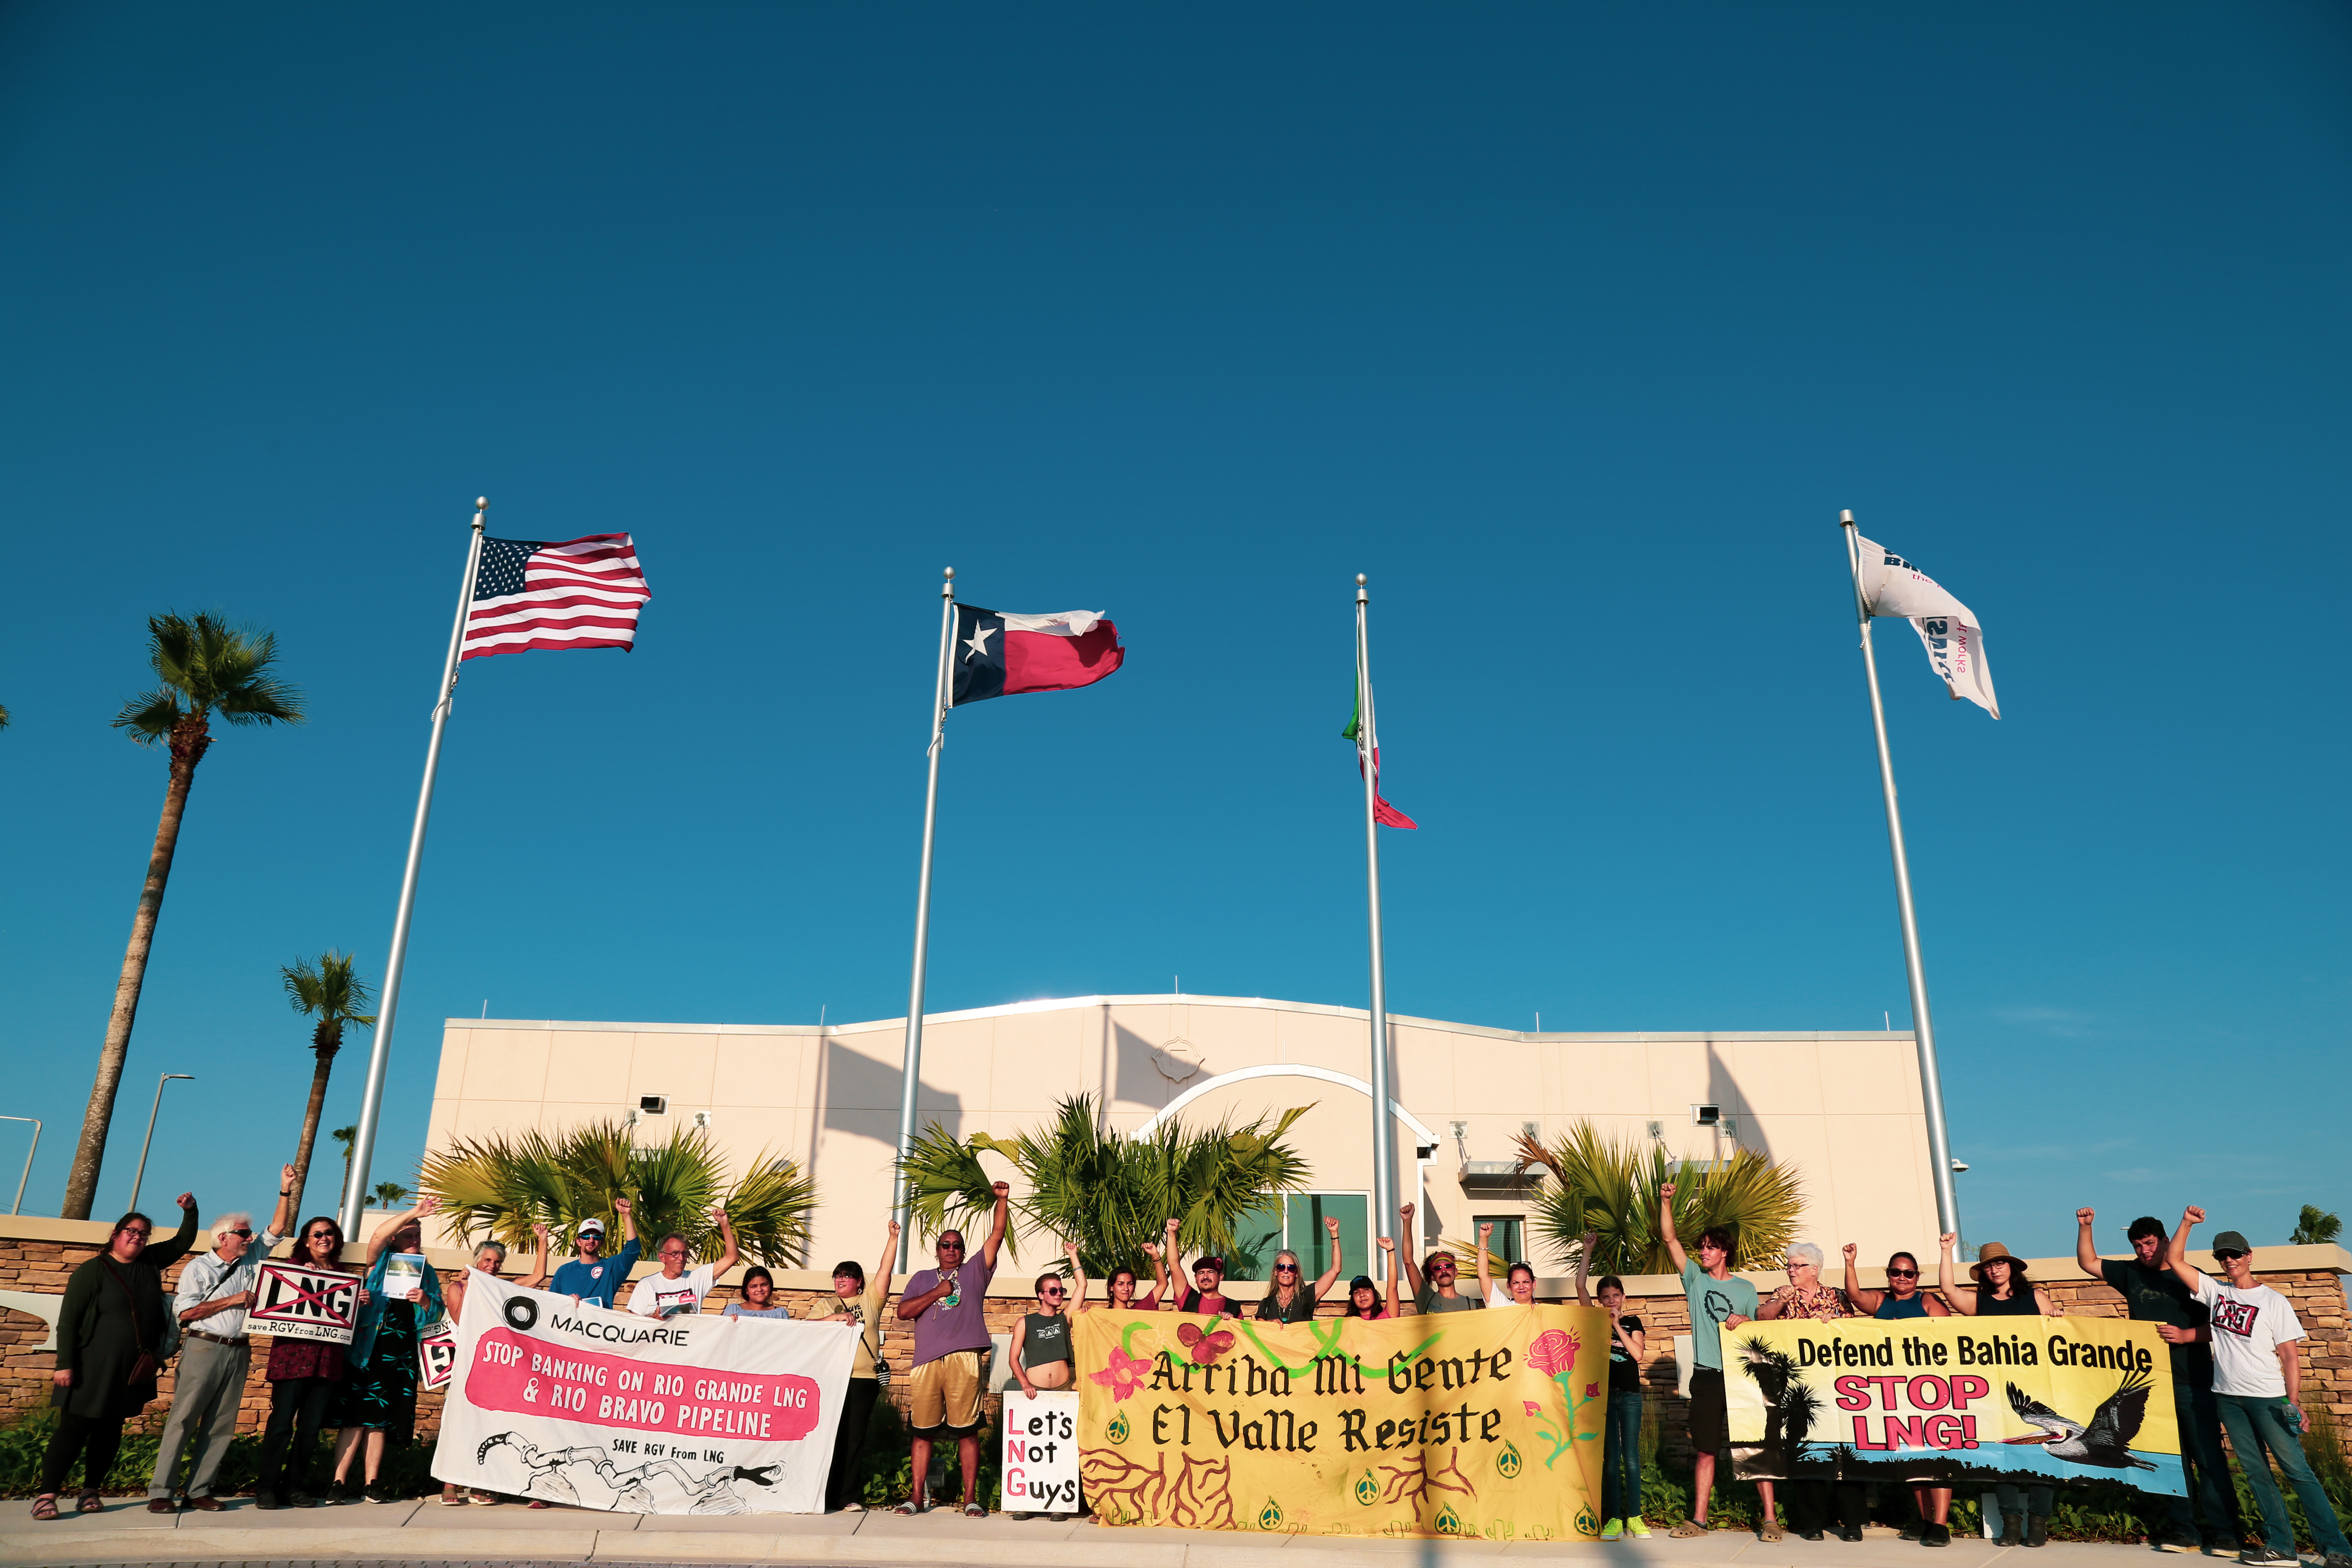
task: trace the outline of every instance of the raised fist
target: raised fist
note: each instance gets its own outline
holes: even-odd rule
[[[1481,1222],[1477,1227],[1477,1238],[1483,1249],[1491,1237],[1494,1229],[1493,1222]]]
[[[1858,1253],[1857,1244],[1848,1243],[1843,1248],[1843,1255],[1849,1271],[1854,1268]]]
[[[2184,1223],[2192,1226],[2203,1224],[2208,1216],[2205,1208],[2191,1205],[2184,1210]]]
[[[1000,1181],[992,1184],[992,1191],[997,1199],[1003,1200],[1009,1196],[1010,1187],[1008,1183]]]
[[[2093,1226],[2095,1219],[2095,1209],[2086,1206],[2076,1209],[2076,1217],[2081,1227],[2087,1229]]]
[[[1339,1223],[1336,1215],[1327,1215],[1323,1223],[1328,1234],[1336,1239],[1339,1234]]]
[[[1392,1237],[1382,1236],[1376,1238],[1378,1247],[1384,1252],[1393,1252],[1395,1244]]]
[[[633,1212],[633,1205],[627,1197],[624,1196],[615,1199],[614,1207],[617,1215],[627,1215]]]
[[[193,1193],[184,1192],[175,1201],[178,1207],[184,1210],[192,1210],[197,1207],[197,1201]]]
[[[1676,1192],[1676,1185],[1673,1183],[1666,1183],[1662,1184],[1659,1190],[1662,1199],[1671,1199]]]
[[[1943,1233],[1939,1237],[1939,1244],[1943,1251],[1950,1254],[1956,1247],[1958,1233]]]
[[[1412,1203],[1409,1202],[1401,1205],[1399,1211],[1400,1216],[1409,1224],[1416,1211],[1416,1205]]]

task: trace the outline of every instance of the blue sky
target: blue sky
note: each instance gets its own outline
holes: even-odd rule
[[[1101,687],[959,713],[946,762],[932,1006],[1167,988],[1362,1005],[1361,842],[1347,718],[1351,574],[1371,574],[1389,794],[1424,826],[1384,843],[1392,1007],[1507,1028],[1855,1029],[1908,1015],[1837,510],[1932,573],[1980,614],[2006,718],[1948,701],[1902,626],[1879,630],[1969,1232],[2032,1254],[2065,1250],[2075,1205],[2171,1215],[2193,1200],[2260,1241],[2282,1240],[2300,1203],[2352,1204],[2340,1112],[2347,1039],[2345,712],[2336,671],[2352,424],[2352,16],[2326,4],[2136,8],[1235,7],[1152,13],[782,7],[244,8],[33,5],[0,11],[0,461],[15,589],[0,637],[0,805],[12,826],[0,958],[5,1110],[48,1121],[26,1206],[55,1213],[163,791],[163,764],[106,727],[145,675],[143,616],[205,606],[272,627],[315,715],[304,729],[225,734],[197,776],[98,1203],[123,1205],[156,1073],[177,1070],[147,1190],[258,1204],[295,1134],[310,1060],[277,967],[334,944],[379,973],[472,496],[509,538],[633,531],[654,589],[637,650],[479,662],[462,686],[434,824],[380,1165],[414,1163],[444,1016],[783,1022],[893,1016],[903,1008],[939,567],[992,607],[1108,610],[1130,662]],[[329,1125],[354,1113],[363,1054],[338,1065]]]

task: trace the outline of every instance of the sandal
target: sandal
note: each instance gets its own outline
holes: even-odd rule
[[[1759,1540],[1766,1543],[1773,1543],[1784,1541],[1785,1533],[1782,1525],[1776,1520],[1764,1521],[1759,1530]]]
[[[917,1516],[928,1510],[919,1498],[911,1498],[892,1510],[893,1513],[903,1516]]]
[[[34,1500],[31,1510],[31,1517],[37,1520],[54,1521],[59,1517],[56,1494],[43,1494]]]
[[[94,1490],[85,1490],[79,1494],[76,1507],[76,1512],[87,1514],[102,1513],[104,1506],[99,1493]]]
[[[1671,1539],[1695,1539],[1706,1537],[1709,1532],[1708,1526],[1687,1518],[1672,1528],[1668,1534]]]
[[[976,1501],[967,1501],[962,1507],[961,1512],[965,1517],[984,1519],[989,1516],[987,1509]]]

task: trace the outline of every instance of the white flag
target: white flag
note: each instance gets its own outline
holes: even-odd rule
[[[1982,633],[1971,611],[1933,580],[1891,551],[1858,535],[1861,595],[1872,616],[1908,617],[1921,639],[1936,674],[1945,681],[1952,699],[1972,700],[1998,720],[2000,714],[1983,645]]]

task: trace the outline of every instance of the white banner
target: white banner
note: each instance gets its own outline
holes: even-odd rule
[[[1034,1397],[1024,1394],[1017,1386],[1005,1394],[1001,1425],[1003,1505],[1007,1512],[1074,1513],[1077,1510],[1079,1469],[1077,1446],[1078,1395],[1076,1391],[1039,1391]]]
[[[577,1303],[572,1297],[522,1289],[475,1270],[468,1276],[433,1474],[442,1481],[590,1509],[639,1513],[719,1514],[823,1511],[824,1485],[857,1338],[828,1323],[692,1315],[660,1321]]]
[[[349,1344],[352,1337],[362,1275],[315,1268],[287,1262],[263,1262],[257,1267],[253,1305],[247,1312],[247,1331],[289,1339]]]
[[[1934,581],[1895,553],[1864,538],[1858,538],[1861,590],[1873,616],[1907,617],[1919,636],[1937,676],[1945,681],[1952,697],[1974,701],[1998,720],[1999,710],[1984,651],[1982,633],[1972,612]]]

